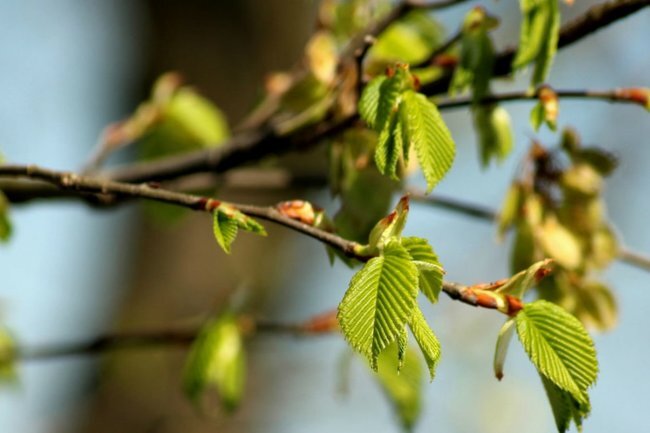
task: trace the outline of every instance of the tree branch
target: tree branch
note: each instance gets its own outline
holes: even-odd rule
[[[650,91],[646,92],[642,89],[634,88],[621,88],[617,89],[603,91],[595,90],[560,90],[552,89],[558,98],[594,99],[607,101],[613,103],[627,103],[636,104],[646,108]],[[478,101],[479,104],[487,104],[525,100],[539,100],[539,89],[536,93],[531,93],[524,91],[517,91],[488,96]],[[472,97],[462,97],[460,98],[452,98],[441,100],[436,104],[440,110],[451,109],[470,106],[474,103]]]

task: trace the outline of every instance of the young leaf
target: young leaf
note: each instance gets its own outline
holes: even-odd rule
[[[266,232],[263,226],[253,219],[244,214],[238,210],[227,204],[221,203],[213,212],[213,231],[215,238],[224,251],[229,254],[231,249],[231,245],[238,233],[238,229],[240,229],[266,237]]]
[[[15,366],[16,350],[16,344],[12,335],[6,328],[0,326],[0,384],[13,383],[16,381],[16,370]]]
[[[552,258],[559,264],[568,269],[575,269],[579,267],[583,259],[583,256],[579,242],[575,235],[568,229],[557,221],[555,217],[549,217],[545,219],[544,224],[536,228],[535,236],[545,253]]]
[[[369,236],[369,248],[372,250],[381,250],[391,239],[400,237],[405,225],[409,210],[409,196],[406,195],[401,198],[396,206],[394,211],[379,221],[372,230]]]
[[[398,349],[397,344],[391,344],[379,357],[376,376],[386,396],[391,403],[404,428],[408,431],[412,429],[419,416],[422,398],[421,393],[423,374],[420,362],[415,352],[411,349],[407,348],[405,352],[403,366],[398,373]]]
[[[558,431],[562,433],[566,432],[569,428],[571,420],[574,421],[579,431],[581,431],[583,420],[589,415],[591,408],[589,403],[582,403],[578,401],[569,393],[559,388],[550,381],[540,374],[549,402],[551,406]]]
[[[417,294],[417,270],[408,253],[398,242],[390,242],[385,246],[381,255],[370,260],[358,273],[354,275],[338,309],[338,319],[344,336],[355,349],[368,358],[372,368],[377,370],[377,357],[390,343],[396,340],[411,316]]]
[[[510,117],[507,111],[501,107],[494,105],[479,105],[474,107],[472,111],[475,125],[479,140],[479,147],[482,166],[486,167],[493,158],[498,162],[502,161],[511,153],[513,146],[513,138]]]
[[[513,61],[513,69],[518,70],[535,61],[535,68],[532,79],[531,88],[541,83],[546,79],[556,52],[559,36],[560,16],[558,0],[519,0],[523,18],[521,27],[519,48]]]
[[[213,212],[213,230],[215,238],[223,250],[229,255],[231,251],[231,245],[238,233],[238,227],[237,223],[234,219],[227,217],[224,213],[217,211]]]
[[[427,192],[431,191],[436,184],[443,178],[452,165],[455,154],[455,145],[450,133],[438,111],[437,107],[424,96],[408,89],[402,95],[402,103],[400,109],[400,115],[404,136],[404,142],[415,148],[419,162],[427,183]]]
[[[384,82],[388,79],[384,74],[371,80],[365,87],[359,100],[358,108],[360,116],[372,129],[377,130],[377,115],[381,90]]]
[[[441,355],[441,349],[439,341],[427,323],[420,309],[416,306],[413,310],[412,316],[409,322],[409,326],[423,354],[429,370],[431,382],[434,379],[436,367]]]
[[[510,317],[504,324],[500,330],[498,335],[493,363],[493,367],[496,378],[500,380],[504,377],[503,369],[508,348],[515,329],[515,319]]]
[[[232,314],[226,313],[217,319],[209,322],[203,329],[192,346],[186,362],[183,381],[185,391],[189,398],[196,401],[207,388],[214,387],[218,391],[224,408],[231,411],[237,407],[244,391],[245,377],[245,355],[242,338],[236,319]]]
[[[552,260],[546,259],[531,265],[526,269],[509,278],[507,282],[495,291],[502,294],[508,294],[521,299],[527,291],[538,283],[551,272],[550,267]]]
[[[598,365],[593,342],[581,323],[577,319],[555,304],[543,300],[539,300],[525,305],[516,317],[517,332],[525,350],[538,371],[551,382],[567,393],[580,404],[587,405],[589,400],[587,390],[595,382],[598,371]]]
[[[521,206],[522,198],[524,194],[522,187],[519,183],[513,183],[509,188],[502,204],[501,211],[499,212],[497,224],[497,233],[500,240],[502,240],[506,232],[518,218]]]
[[[404,143],[402,131],[403,126],[399,123],[396,115],[392,112],[390,117],[384,128],[380,133],[375,151],[375,163],[380,173],[394,180],[399,180],[397,174],[397,165],[404,151]]]
[[[444,270],[440,264],[437,256],[431,247],[425,239],[414,237],[408,237],[401,240],[403,246],[407,251],[418,268],[419,274],[419,287],[422,292],[432,303],[436,303],[440,292],[442,288]]]

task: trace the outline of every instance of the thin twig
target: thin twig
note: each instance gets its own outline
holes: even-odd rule
[[[552,89],[558,98],[568,98],[587,99],[602,100],[613,103],[630,103],[640,105],[645,108],[648,96],[645,96],[646,100],[643,99],[640,91],[634,93],[634,89],[620,88],[622,89],[608,90],[603,91],[597,90],[558,90]],[[437,103],[437,107],[441,110],[458,108],[470,106],[474,103],[487,104],[525,100],[535,100],[539,99],[538,92],[532,93],[524,91],[515,91],[489,96],[476,101],[469,97],[452,98],[441,100]]]

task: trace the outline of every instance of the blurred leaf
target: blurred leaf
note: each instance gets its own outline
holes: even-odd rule
[[[15,363],[16,353],[16,344],[14,338],[6,328],[0,326],[0,384],[4,385],[7,384],[14,384],[17,380],[17,376]]]
[[[515,318],[509,318],[502,327],[499,332],[496,344],[493,366],[495,376],[498,380],[502,379],[504,375],[503,371],[509,345],[515,330]]]
[[[443,29],[431,15],[421,11],[414,11],[406,15],[388,27],[379,37],[368,53],[368,62],[373,64],[370,69],[377,69],[388,64],[398,62],[413,64],[425,61],[442,41]]]
[[[463,91],[471,85],[475,103],[486,96],[489,92],[489,86],[492,75],[494,60],[494,46],[487,32],[498,25],[498,21],[486,13],[485,9],[479,6],[472,9],[465,15],[462,31],[460,61],[456,69],[450,85],[450,94],[454,94]]]
[[[421,391],[423,379],[423,374],[418,357],[412,349],[406,350],[404,362],[400,372],[398,374],[398,351],[397,344],[390,344],[379,357],[376,376],[385,394],[391,403],[403,427],[408,431],[413,428],[419,416],[421,407]]]
[[[8,215],[9,211],[9,202],[4,194],[0,190],[0,242],[4,242],[8,241],[11,235],[12,231],[12,227],[11,222]]]
[[[477,105],[472,110],[474,123],[479,139],[479,148],[482,166],[486,167],[492,159],[501,162],[511,153],[513,146],[513,138],[510,117],[507,111],[501,107],[494,105]]]
[[[535,104],[530,113],[529,121],[534,131],[538,131],[544,121],[545,117],[545,113],[543,105],[539,102]]]
[[[563,173],[561,181],[562,186],[573,192],[582,194],[588,196],[593,196],[600,193],[602,189],[603,180],[600,174],[591,166],[585,163],[579,163],[572,166]]]
[[[618,158],[613,154],[604,149],[596,147],[585,147],[576,152],[576,159],[587,164],[603,176],[609,176],[615,169],[618,165]]]
[[[337,64],[338,60],[336,43],[332,34],[328,31],[321,30],[315,33],[310,39],[306,48],[306,52],[309,68],[317,79],[322,82],[328,84],[332,82],[336,74]]]
[[[531,88],[543,82],[547,77],[556,52],[559,37],[560,15],[558,0],[519,0],[523,18],[521,29],[519,47],[512,64],[513,70],[519,70],[531,63],[536,62],[531,83]]]
[[[561,224],[553,217],[547,217],[543,225],[536,228],[535,234],[535,238],[546,254],[567,269],[575,269],[582,265],[583,255],[579,241],[573,233]]]
[[[436,184],[444,177],[451,167],[455,154],[455,144],[448,129],[438,111],[437,107],[423,95],[407,89],[403,94],[403,110],[400,108],[400,116],[402,124],[402,131],[405,137],[404,142],[415,148],[419,163],[427,183],[427,192],[431,191]]]
[[[516,322],[518,335],[526,352],[535,366],[542,375],[581,404],[588,405],[589,401],[587,390],[595,382],[598,371],[598,364],[593,342],[581,323],[577,319],[555,304],[543,300],[539,300],[528,304],[516,315]]]
[[[245,382],[245,355],[242,338],[236,319],[231,313],[225,313],[218,318],[207,323],[191,347],[186,363],[184,373],[184,389],[190,399],[197,401],[207,388],[215,388],[219,393],[222,404],[226,410],[234,410],[238,405],[243,394]]]
[[[413,310],[412,316],[409,322],[409,326],[418,344],[427,364],[430,376],[430,380],[433,381],[435,374],[435,370],[440,359],[441,353],[441,349],[439,341],[426,321],[421,311],[417,305]]]
[[[618,313],[618,309],[616,300],[610,288],[600,282],[594,281],[588,281],[583,286],[578,288],[575,292],[577,299],[575,303],[576,307],[575,315],[586,327],[604,331],[611,329],[616,325]]]
[[[511,268],[512,272],[518,272],[524,270],[533,263],[534,263],[537,255],[537,249],[535,243],[535,239],[530,225],[524,222],[520,222],[517,226],[511,254]]]
[[[519,215],[523,195],[522,186],[518,183],[513,183],[509,188],[502,204],[501,210],[498,215],[497,228],[498,237],[502,239],[506,232],[515,222]]]
[[[442,288],[444,271],[435,253],[427,240],[415,237],[406,237],[401,240],[402,245],[408,252],[419,271],[419,288],[431,303],[437,303],[439,295]]]
[[[409,254],[398,242],[391,242],[383,248],[381,255],[368,261],[361,270],[354,275],[338,309],[338,319],[343,334],[350,345],[367,358],[372,368],[377,370],[377,357],[388,345],[396,340],[411,316],[417,294],[417,269],[411,261]]]
[[[603,226],[593,232],[591,243],[591,263],[597,268],[604,268],[612,262],[619,255],[619,247],[617,239],[614,232],[608,226]]]

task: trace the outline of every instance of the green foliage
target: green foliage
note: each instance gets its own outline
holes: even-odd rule
[[[403,427],[408,431],[412,430],[419,416],[421,408],[421,394],[423,374],[419,360],[413,350],[408,348],[405,350],[403,366],[398,364],[398,355],[399,349],[397,344],[392,344],[379,356],[376,377],[384,392],[391,403]]]
[[[558,97],[554,90],[547,86],[542,86],[538,89],[537,94],[540,101],[532,108],[530,115],[530,121],[531,125],[536,132],[540,127],[544,122],[552,131],[555,131],[557,126],[557,120],[559,108]]]
[[[478,101],[489,93],[489,88],[494,62],[494,48],[488,32],[498,25],[498,20],[488,15],[483,7],[475,7],[466,14],[462,29],[460,61],[455,70],[450,87],[450,94],[462,92],[471,87],[474,100]]]
[[[0,242],[4,242],[8,241],[11,235],[12,231],[12,227],[11,222],[8,215],[9,207],[9,203],[5,195],[4,195],[0,189]]]
[[[406,324],[410,327],[421,349],[433,378],[435,367],[440,355],[440,346],[435,336],[426,323],[416,302],[417,293],[420,288],[420,281],[426,281],[427,295],[434,303],[440,290],[443,271],[432,249],[425,240],[417,238],[402,238],[401,233],[404,227],[408,213],[408,196],[404,196],[400,201],[393,212],[378,222],[370,235],[368,244],[363,249],[362,254],[375,254],[353,278],[339,306],[338,319],[343,334],[351,346],[367,358],[372,368],[376,370],[378,356],[390,343],[397,342],[398,349],[398,366],[407,344]]]
[[[569,412],[576,417],[576,407],[581,408],[578,412],[580,420],[589,413],[589,403],[588,388],[594,384],[598,373],[598,364],[593,343],[580,321],[557,305],[543,300],[539,300],[525,305],[516,317],[517,332],[526,352],[535,366],[546,381],[545,385],[560,431],[565,431]]]
[[[430,191],[444,176],[451,166],[455,153],[455,146],[451,135],[434,104],[424,96],[414,91],[414,80],[407,66],[398,64],[391,74],[373,79],[364,90],[359,102],[359,114],[379,135],[375,155],[376,166],[382,174],[397,179],[397,167],[400,160],[406,161],[411,147],[415,149],[422,170],[427,182],[427,190]]]
[[[419,274],[419,289],[427,298],[432,303],[436,303],[440,292],[442,288],[444,272],[436,254],[426,240],[415,237],[408,237],[401,240],[403,246],[407,251],[418,268]]]
[[[560,24],[560,14],[558,0],[519,0],[523,19],[521,27],[519,47],[512,64],[513,70],[519,70],[534,62],[535,65],[531,81],[532,88],[543,82],[547,77],[557,50]]]
[[[17,380],[15,361],[16,361],[16,344],[14,339],[10,332],[5,327],[0,327],[0,384],[10,383],[11,384]]]
[[[498,222],[500,235],[513,226],[516,230],[512,253],[512,272],[518,271],[545,257],[551,257],[556,264],[555,272],[538,286],[538,295],[561,306],[591,327],[602,330],[611,328],[616,322],[617,308],[611,289],[597,279],[595,273],[609,264],[618,255],[618,242],[613,230],[607,220],[602,196],[604,176],[610,174],[616,165],[616,160],[608,153],[597,148],[580,146],[579,137],[570,131],[565,131],[558,151],[548,151],[539,145],[534,145],[529,156],[534,170],[525,172],[523,178],[515,180],[508,193]]]
[[[441,25],[428,13],[420,11],[412,11],[390,26],[379,36],[376,42],[369,51],[366,67],[371,74],[381,70],[388,65],[400,62],[411,64],[417,64],[427,60],[435,48],[442,42],[443,32]]]
[[[474,123],[479,139],[479,147],[481,164],[485,167],[494,159],[499,162],[503,161],[511,152],[513,148],[513,137],[510,117],[507,111],[501,107],[493,104],[484,104],[473,107],[472,111]]]
[[[515,328],[515,319],[510,317],[504,324],[500,330],[497,339],[494,358],[493,361],[493,367],[495,376],[499,381],[504,377],[504,366],[510,341],[511,341]]]
[[[230,254],[232,242],[235,240],[239,229],[263,236],[266,236],[266,232],[263,226],[253,219],[227,204],[221,203],[213,212],[213,231],[216,241],[227,254]]]
[[[196,402],[208,388],[215,388],[219,394],[223,407],[227,410],[233,410],[238,406],[243,394],[245,384],[246,364],[242,336],[235,316],[230,313],[224,313],[219,318],[209,321],[203,328],[191,348],[186,362],[183,381],[186,394]]]
[[[557,386],[540,374],[540,376],[550,403],[558,431],[562,433],[569,429],[571,420],[574,421],[579,431],[581,431],[583,420],[589,415],[591,408],[589,403],[582,403],[576,400],[570,393],[563,390]]]
[[[377,370],[377,357],[391,343],[395,341],[409,319],[416,304],[418,270],[411,261],[408,252],[397,242],[390,242],[384,248],[381,255],[370,260],[352,279],[346,293],[339,306],[338,318],[343,334],[351,345],[368,359],[373,369]]]
[[[441,355],[441,349],[439,341],[427,323],[420,309],[416,307],[413,311],[412,317],[409,322],[409,326],[416,340],[425,359],[429,372],[431,381],[434,380],[436,367]]]

